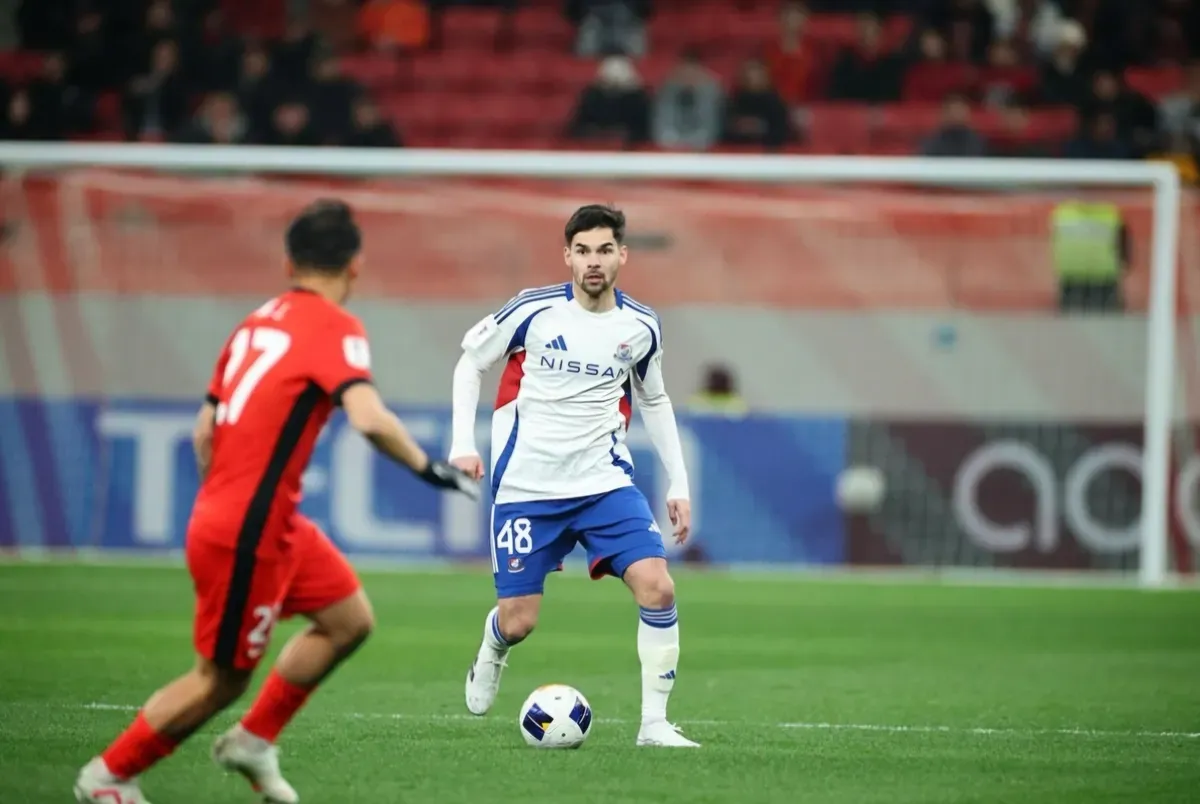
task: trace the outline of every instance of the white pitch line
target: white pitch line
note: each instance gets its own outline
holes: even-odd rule
[[[1028,737],[1033,736],[1054,736],[1131,739],[1146,738],[1169,739],[1200,739],[1200,732],[1137,730],[1109,730],[1082,728],[1027,729],[986,727],[960,727],[925,725],[899,725],[810,722],[779,722],[766,724],[719,720],[682,720],[679,724],[702,726],[734,726],[765,727],[789,730],[867,732],[895,734],[945,734]],[[477,716],[465,714],[346,713],[342,716],[352,719],[377,720],[389,720],[488,722]],[[84,709],[107,711],[135,711],[141,707],[102,703],[83,704]],[[618,718],[597,718],[597,722],[622,725],[636,725],[637,721]]]

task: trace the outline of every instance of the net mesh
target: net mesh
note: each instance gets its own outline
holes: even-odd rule
[[[399,382],[389,393],[398,403],[445,404],[462,325],[521,289],[562,281],[561,225],[578,204],[611,199],[627,211],[632,258],[621,279],[624,289],[665,316],[673,394],[685,400],[707,366],[729,365],[752,412],[784,422],[829,417],[845,428],[843,452],[822,473],[869,466],[884,473],[883,504],[863,514],[837,514],[844,562],[881,564],[1128,569],[1135,567],[1141,487],[1137,469],[1142,438],[1152,196],[1148,191],[1099,192],[1020,186],[949,191],[913,187],[438,179],[319,181],[301,177],[182,176],[80,169],[55,174],[9,174],[2,186],[7,241],[0,266],[5,322],[4,390],[11,399],[93,399],[104,410],[115,400],[193,399],[229,326],[254,302],[279,291],[283,278],[282,231],[298,207],[319,196],[338,195],[354,205],[364,231],[367,265],[357,292],[374,339],[421,366],[421,387]],[[91,489],[55,514],[31,484],[40,533],[62,526],[68,543],[106,544],[114,510],[134,505],[115,491],[111,479],[131,458],[108,452],[98,479],[70,444],[90,416],[43,406],[37,444],[27,419],[9,417],[26,446],[6,457],[11,475],[24,463],[54,477],[64,499],[73,487]],[[1130,264],[1122,287],[1125,311],[1061,310],[1050,245],[1050,214],[1059,201],[1084,198],[1117,203],[1130,232]],[[1176,465],[1173,561],[1185,569],[1200,538],[1200,509],[1190,488],[1200,390],[1193,313],[1200,298],[1200,205],[1189,197],[1182,212]],[[697,493],[751,495],[751,505],[778,510],[789,493],[812,495],[811,509],[835,504],[821,489],[797,493],[786,480],[763,488],[700,488]],[[755,539],[814,539],[802,512],[770,520],[779,531]],[[181,514],[168,512],[165,541],[177,540]],[[803,461],[811,450],[798,436],[786,454]],[[719,461],[724,441],[701,447]]]

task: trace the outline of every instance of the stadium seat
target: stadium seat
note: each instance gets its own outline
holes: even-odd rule
[[[1183,89],[1184,83],[1184,77],[1183,70],[1177,66],[1166,66],[1164,67],[1133,67],[1128,69],[1125,74],[1125,81],[1130,88],[1147,96],[1153,101]]]
[[[464,7],[452,7],[442,12],[440,26],[442,47],[447,51],[455,52],[468,51],[485,51],[494,49],[497,43],[503,19],[503,12],[496,9]]]
[[[871,107],[861,104],[835,103],[822,103],[809,105],[803,112],[804,121],[801,127],[806,145],[820,153],[837,153],[852,154],[865,153],[870,149],[872,122],[875,114]]]
[[[402,74],[400,63],[395,57],[377,53],[358,53],[342,56],[339,61],[343,75],[357,82],[370,90],[395,86],[399,81]]]
[[[522,8],[515,13],[513,32],[517,51],[533,49],[542,50],[549,50],[561,53],[570,52],[575,38],[574,30],[562,14],[561,7],[546,7]]]

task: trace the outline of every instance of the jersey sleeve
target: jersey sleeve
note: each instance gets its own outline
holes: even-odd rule
[[[471,328],[464,336],[461,344],[464,352],[481,370],[486,370],[508,355],[524,348],[524,342],[529,323],[538,312],[554,303],[555,297],[541,291],[524,291],[512,299],[497,312],[486,316]]]
[[[366,331],[358,319],[348,316],[334,320],[316,341],[310,367],[311,379],[339,405],[343,393],[355,384],[372,381],[370,349]]]

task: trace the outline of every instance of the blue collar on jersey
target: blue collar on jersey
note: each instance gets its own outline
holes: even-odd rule
[[[624,293],[618,289],[614,289],[616,308],[622,308],[624,304]],[[565,292],[567,300],[573,300],[574,296],[573,285],[573,281],[566,283]]]

